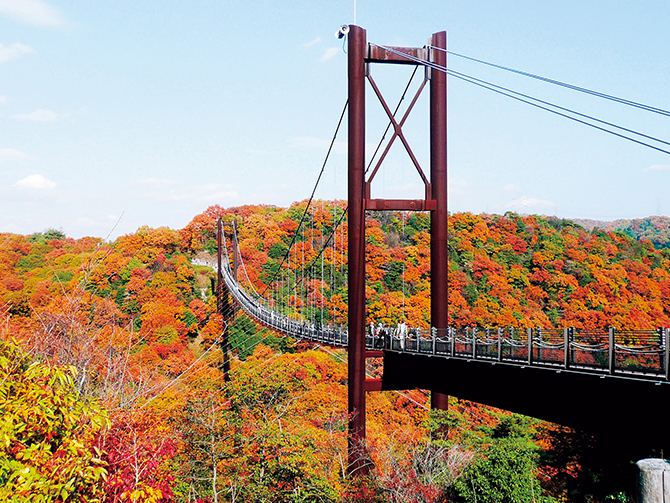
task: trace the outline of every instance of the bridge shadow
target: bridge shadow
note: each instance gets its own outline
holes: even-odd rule
[[[610,441],[622,450],[640,452],[643,457],[659,451],[670,452],[670,431],[667,420],[670,409],[670,383],[645,379],[635,379],[584,372],[566,371],[547,367],[515,365],[502,362],[439,357],[384,351],[384,367],[382,389],[387,390],[422,388],[544,420],[586,432],[603,441]]]

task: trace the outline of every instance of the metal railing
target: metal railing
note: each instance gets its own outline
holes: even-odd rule
[[[586,330],[573,328],[551,329],[480,328],[476,327],[437,329],[423,329],[400,324],[396,327],[370,326],[366,332],[366,347],[407,353],[433,355],[451,358],[496,361],[522,365],[545,366],[567,370],[596,372],[604,374],[665,380],[670,380],[670,363],[668,347],[669,329],[645,330]],[[228,260],[224,260],[222,276],[230,293],[245,312],[264,325],[290,336],[334,346],[347,347],[349,338],[348,329],[345,325],[323,324],[279,313],[267,306],[264,299],[256,298],[243,289],[234,279]]]

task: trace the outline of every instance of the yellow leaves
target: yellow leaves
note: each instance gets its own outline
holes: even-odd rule
[[[372,226],[368,225],[365,230],[365,235],[366,243],[371,244],[376,246],[380,246],[385,247],[384,245],[386,236],[384,232],[380,227],[376,226]]]
[[[135,488],[134,490],[125,492],[121,494],[121,501],[127,501],[131,503],[156,503],[164,496],[160,490],[144,484],[141,484],[139,488]]]
[[[572,289],[576,289],[579,285],[577,280],[574,276],[559,272],[554,272],[549,278],[547,282],[547,291],[561,297],[568,295]]]
[[[16,493],[45,497],[44,501],[51,501],[58,495],[68,495],[73,493],[75,486],[83,486],[82,495],[93,498],[101,494],[101,484],[104,470],[97,462],[91,462],[95,455],[91,445],[94,435],[106,424],[106,417],[95,403],[85,404],[76,393],[73,379],[76,373],[72,367],[51,367],[38,362],[33,362],[12,343],[0,342],[0,353],[3,357],[0,361],[0,410],[4,411],[0,423],[0,436],[2,443],[0,457],[10,460],[9,482],[0,491],[0,496]],[[92,472],[88,469],[97,463],[98,469]]]
[[[548,260],[546,256],[539,252],[535,252],[534,254],[533,252],[532,264],[538,267],[542,266],[543,265],[548,262]]]
[[[601,256],[593,254],[588,254],[585,261],[590,267],[592,269],[600,269],[604,268],[605,264],[604,260]]]
[[[512,266],[508,272],[508,277],[510,282],[516,286],[520,288],[524,288],[529,286],[530,282],[527,276],[521,267],[517,266]]]
[[[170,229],[166,227],[161,227],[154,229],[144,225],[137,230],[136,234],[141,237],[145,246],[156,248],[160,248],[167,251],[169,253],[173,253],[180,246],[180,236],[178,231]]]
[[[194,272],[192,268],[188,265],[182,265],[177,268],[176,274],[177,272],[177,279],[182,282],[187,282],[191,280],[194,276]]]
[[[413,239],[414,239],[418,248],[426,248],[430,247],[430,235],[429,233],[425,231],[421,231],[414,235]]]

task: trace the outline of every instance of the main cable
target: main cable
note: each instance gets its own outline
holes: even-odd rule
[[[449,71],[448,75],[452,76],[478,86],[519,101],[574,121],[613,135],[647,147],[670,155],[670,151],[661,148],[616,132],[600,126],[588,122],[539,104],[484,84],[475,81],[463,76],[455,74]],[[670,143],[660,140],[655,140],[666,144]],[[647,136],[640,133],[633,133],[642,136]],[[555,105],[550,105],[558,108],[562,108]],[[578,113],[570,111],[572,113]]]
[[[448,69],[440,65],[397,51],[392,48],[383,46],[377,46],[390,52],[433,69],[440,71],[450,76],[457,78],[516,100],[536,107],[574,121],[613,135],[653,149],[670,155],[670,151],[655,146],[588,122],[527,100],[510,94],[515,91],[506,92],[476,81],[470,77]],[[554,105],[547,102],[542,102],[556,108],[566,110],[576,115],[584,115],[577,112]],[[650,138],[663,143],[670,144],[670,143],[630,130],[626,130],[632,132],[637,135]],[[529,98],[538,101],[542,101],[535,98]]]
[[[670,116],[670,111],[655,107],[607,94],[585,88],[535,74],[492,63],[482,60],[457,53],[438,47],[429,44],[427,47],[445,52],[450,55],[458,57],[517,74],[535,79],[563,87],[581,92],[627,105],[662,115]]]
[[[502,86],[497,85],[487,81],[480,79],[450,69],[447,70],[447,74],[464,80],[469,79],[504,91],[519,96],[550,106],[563,111],[601,123],[660,143],[662,143],[670,146],[670,142],[623,127],[597,118],[589,115],[578,112],[568,108],[557,105],[523,93],[518,92]]]
[[[308,211],[324,171],[338,133],[348,105],[348,99],[344,106],[341,114],[334,134],[324,160],[316,182],[296,230],[286,253],[276,272],[260,295],[262,297],[265,293],[270,285],[274,282],[277,277],[279,272],[286,261],[287,258],[290,254],[291,248],[295,243],[299,230],[304,221],[306,215]]]

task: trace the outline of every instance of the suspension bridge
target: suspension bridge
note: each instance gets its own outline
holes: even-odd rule
[[[218,226],[218,295],[220,312],[230,312],[231,301],[260,324],[293,338],[348,349],[349,431],[350,470],[365,470],[365,461],[358,456],[360,443],[365,441],[365,397],[368,392],[417,388],[430,390],[432,407],[446,409],[451,395],[617,439],[622,444],[670,449],[670,432],[663,422],[670,399],[670,328],[645,331],[532,328],[448,327],[447,270],[447,212],[446,79],[448,75],[668,154],[662,144],[670,143],[447,69],[446,32],[433,33],[428,45],[420,48],[388,47],[367,42],[365,29],[352,25],[340,29],[348,44],[349,98],[338,123],[338,131],[348,108],[348,207],[332,206],[332,230],[329,236],[314,236],[313,190],[290,244],[268,288],[261,292],[238,281],[238,267],[244,268],[234,223],[229,244],[220,220]],[[431,328],[366,324],[365,283],[365,211],[425,211],[431,214]],[[425,185],[425,198],[416,200],[371,199],[371,184],[395,140],[400,141]],[[369,69],[372,64],[409,64],[425,70],[424,78],[401,119],[388,106]],[[403,132],[404,123],[426,85],[430,94],[430,177],[423,170]],[[392,135],[375,164],[365,165],[365,83],[370,85],[388,118]],[[328,275],[331,281],[346,280],[347,324],[339,323],[335,312],[324,315],[323,282]],[[517,73],[666,116],[670,112],[522,72]],[[366,374],[366,360],[371,357],[383,360],[383,376],[370,378]],[[305,242],[322,246],[305,266]],[[337,261],[341,272],[346,261],[346,275],[335,273]],[[228,354],[224,355],[224,372],[229,370]],[[346,259],[344,221],[348,226]],[[328,265],[324,271],[324,256],[329,256]],[[314,279],[321,287],[309,288]]]

